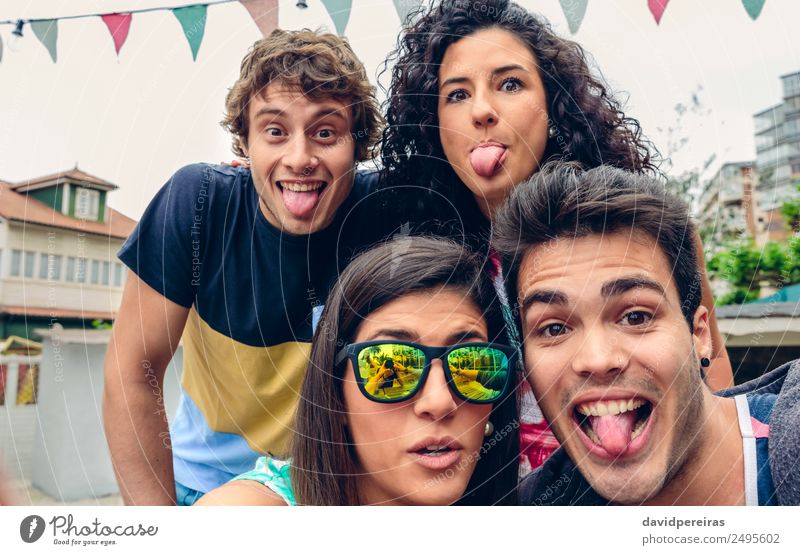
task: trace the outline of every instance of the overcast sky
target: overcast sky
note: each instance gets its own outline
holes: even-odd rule
[[[58,64],[53,63],[28,26],[13,52],[9,46],[13,26],[0,25],[0,33],[5,47],[0,67],[0,178],[17,181],[73,167],[77,161],[81,169],[121,186],[110,198],[111,206],[137,219],[156,191],[179,166],[198,161],[231,160],[230,139],[218,124],[222,116],[226,90],[237,77],[240,60],[260,33],[244,8],[236,2],[209,7],[204,40],[195,63],[177,19],[168,11],[135,15],[126,44],[117,58],[109,32],[99,18],[67,20],[59,23]],[[718,163],[754,158],[752,114],[781,101],[780,75],[800,70],[800,49],[797,45],[800,3],[794,0],[767,0],[759,20],[752,21],[738,0],[671,0],[658,27],[647,9],[647,0],[589,0],[585,19],[575,38],[590,52],[612,88],[625,95],[628,114],[640,119],[646,134],[664,151],[670,138],[667,128],[676,126],[675,104],[688,103],[699,86],[703,112],[686,114],[681,125],[690,142],[674,157],[675,171],[696,167],[714,153]],[[355,0],[346,34],[375,82],[384,58],[394,45],[400,24],[390,0]],[[189,3],[181,0],[55,0],[1,1],[0,20],[54,17]],[[334,26],[319,0],[307,0],[309,9],[297,10],[294,0],[280,2],[280,25],[287,29]],[[558,33],[570,36],[558,0],[528,0],[521,3],[549,18]]]

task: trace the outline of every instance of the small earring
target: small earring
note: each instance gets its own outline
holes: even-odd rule
[[[484,436],[487,437],[491,435],[494,431],[494,426],[492,422],[491,421],[487,421],[484,431]]]
[[[708,368],[710,365],[710,359],[706,357],[702,357],[700,361],[701,367],[706,368]]]
[[[555,136],[558,130],[554,127],[549,127],[549,128],[548,134],[550,138],[556,137]]]

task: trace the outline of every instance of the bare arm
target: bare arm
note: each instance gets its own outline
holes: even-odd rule
[[[223,485],[209,492],[198,500],[195,505],[207,506],[216,505],[251,506],[286,506],[286,502],[276,493],[263,484],[250,480],[237,480]]]
[[[104,366],[103,410],[105,431],[117,480],[125,503],[129,505],[175,505],[175,494],[170,437],[162,393],[165,370],[177,347],[187,318],[189,309],[170,301],[142,281],[133,272],[129,272],[118,316],[115,322]]]
[[[702,243],[699,234],[696,234],[694,239],[702,280],[702,305],[709,310],[709,324],[712,337],[712,350],[711,365],[707,373],[707,381],[712,390],[718,390],[730,387],[734,385],[732,368],[723,339],[719,330],[714,308],[714,301],[706,269]]]

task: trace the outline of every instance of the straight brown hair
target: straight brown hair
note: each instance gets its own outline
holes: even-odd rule
[[[454,289],[463,293],[464,301],[473,303],[482,311],[487,323],[490,341],[505,342],[505,326],[499,301],[489,276],[488,261],[454,242],[444,239],[417,236],[389,241],[361,254],[347,266],[332,290],[314,336],[307,374],[301,391],[292,446],[291,476],[295,497],[300,505],[358,505],[364,503],[359,497],[357,482],[360,473],[355,449],[346,426],[346,410],[343,399],[342,377],[347,364],[334,368],[334,360],[339,350],[353,339],[361,322],[372,312],[389,302],[410,293],[429,290]],[[519,440],[515,424],[517,416],[516,396],[513,390],[493,406],[491,419],[496,429],[513,429],[482,454],[460,504],[514,504],[518,470]]]

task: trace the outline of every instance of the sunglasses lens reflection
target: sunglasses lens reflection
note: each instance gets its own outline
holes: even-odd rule
[[[425,364],[425,357],[422,351],[414,347],[400,344],[385,343],[368,347],[362,350],[358,355],[358,368],[359,376],[369,397],[375,400],[386,401],[398,401],[409,397],[415,393]]]
[[[491,401],[497,399],[503,392],[509,378],[508,357],[500,350],[490,347],[467,346],[452,351],[448,356],[448,363],[456,389],[467,399],[479,401]]]

